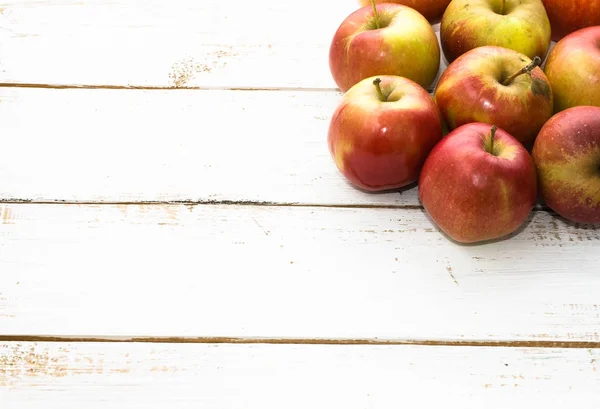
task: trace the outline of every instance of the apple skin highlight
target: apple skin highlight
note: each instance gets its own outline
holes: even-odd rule
[[[414,81],[426,89],[432,84],[439,71],[441,51],[434,31],[427,19],[413,9],[402,5],[387,3],[377,5],[381,28],[376,30],[374,9],[369,5],[357,10],[344,19],[334,34],[329,51],[329,65],[331,74],[339,89],[344,92],[363,79],[377,75],[396,75],[405,77]]]
[[[567,35],[573,32],[583,28],[600,25],[600,1],[596,0],[542,0],[552,27],[552,40],[557,42]]]
[[[519,141],[498,127],[494,136],[494,154],[487,151],[491,145],[491,125],[482,123],[470,123],[453,130],[436,145],[425,162],[418,183],[420,201],[425,209],[436,225],[454,241],[465,244],[481,242],[498,239],[509,235],[518,229],[527,219],[536,202],[537,192],[536,170],[531,156]]]
[[[600,107],[588,106],[579,106],[566,109],[556,114],[545,124],[537,138],[532,153],[538,170],[540,191],[540,196],[547,205],[559,215],[573,222],[582,223],[600,224]]]
[[[544,70],[555,95],[554,108],[555,113],[571,107],[582,105],[600,106],[600,25],[579,30],[572,33],[560,40],[550,52],[547,59]]]
[[[540,0],[453,0],[444,12],[440,27],[440,33],[441,47],[446,60],[450,63],[466,52],[479,46],[492,45],[500,46],[520,52],[532,59],[536,56],[545,59],[551,42],[551,26],[543,5]],[[505,11],[499,14],[503,2]]]
[[[430,94],[415,82],[399,76],[378,76],[365,79],[346,92],[332,116],[328,132],[328,145],[330,153],[338,169],[352,184],[366,191],[380,191],[401,188],[417,181],[420,170],[429,152],[442,137],[442,126],[439,111]],[[372,81],[378,78],[381,80],[380,87],[387,98],[388,102],[381,102]]]
[[[469,51],[450,64],[440,77],[433,97],[440,108],[445,122],[451,130],[471,122],[482,122],[496,125],[516,138],[528,148],[532,146],[535,138],[543,125],[553,114],[553,94],[550,84],[543,71],[538,66],[529,74],[523,74],[514,78],[509,85],[502,85],[502,80],[518,71],[531,62],[528,57],[513,50],[495,46],[484,46]]]

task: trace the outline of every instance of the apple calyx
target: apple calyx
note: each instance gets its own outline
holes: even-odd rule
[[[532,70],[539,66],[541,62],[541,58],[539,56],[535,56],[533,60],[528,64],[524,67],[504,80],[502,83],[502,85],[508,86],[515,78],[523,74],[530,74]]]
[[[379,98],[381,102],[386,102],[388,101],[388,97],[384,95],[380,86],[381,80],[380,78],[376,78],[373,82],[374,85],[376,89]]]
[[[496,124],[491,127],[490,134],[490,138],[485,140],[485,151],[494,156],[498,156],[496,151],[495,153],[494,150],[495,147],[494,144],[494,140],[497,129],[497,128]]]
[[[381,28],[380,21],[379,13],[378,13],[375,0],[371,0],[371,2],[373,9],[374,14],[374,18],[376,29],[380,29]]]

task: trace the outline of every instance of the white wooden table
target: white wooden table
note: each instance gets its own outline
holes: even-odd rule
[[[335,29],[357,5],[353,1],[191,0],[5,0],[0,6],[0,403],[1,409],[42,408],[342,408],[438,407],[483,408],[600,408],[600,228],[567,224],[542,207],[535,209],[523,230],[508,240],[477,246],[459,246],[448,241],[428,219],[417,199],[417,187],[400,193],[366,194],[350,186],[337,171],[327,151],[326,134],[331,114],[341,97],[328,71],[328,48]]]

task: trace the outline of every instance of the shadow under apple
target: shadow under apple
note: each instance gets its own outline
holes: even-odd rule
[[[417,190],[417,181],[411,183],[402,187],[375,191],[366,190],[352,183],[344,178],[344,183],[350,188],[370,196],[387,195],[391,194],[396,193],[401,195],[414,189],[416,194]],[[420,204],[414,206],[420,208],[422,208]]]
[[[479,247],[492,244],[503,242],[511,239],[523,233],[527,229],[534,219],[536,210],[532,210],[524,221],[516,230],[511,233],[501,237],[495,239],[485,240],[477,242],[471,243],[465,243],[459,242],[455,240],[443,231],[435,222],[423,207],[419,207],[422,213],[435,229],[438,232],[449,241],[459,246],[464,247]]]

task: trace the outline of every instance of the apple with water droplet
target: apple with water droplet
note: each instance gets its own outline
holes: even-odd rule
[[[542,0],[552,28],[552,40],[558,41],[567,35],[573,32],[583,28],[600,25],[600,1],[596,0]]]
[[[493,45],[511,49],[526,55],[531,59],[537,56],[544,60],[551,43],[551,26],[546,12],[541,0],[453,0],[446,9],[442,18],[440,26],[440,40],[443,53],[449,64],[461,55],[470,50],[480,46]]]
[[[494,125],[474,122],[456,128],[443,138],[433,149],[423,165],[418,184],[419,198],[424,208],[435,224],[452,239],[459,243],[479,243],[504,238],[515,232],[527,219],[536,202],[537,190],[536,170],[532,157],[517,139]]]
[[[445,122],[450,130],[470,122],[482,122],[496,125],[520,141],[526,148],[531,149],[536,136],[542,126],[553,114],[553,95],[551,86],[543,71],[539,66],[541,59],[537,57],[532,60],[522,53],[502,47],[494,46],[482,46],[471,50],[462,55],[447,67],[439,79],[434,94],[434,98],[439,107]]]
[[[532,153],[538,172],[541,199],[559,215],[573,222],[596,224],[600,224],[600,107],[590,106],[576,106],[564,110],[551,117],[542,128],[535,142]]]
[[[600,25],[578,30],[561,39],[553,48],[548,55],[544,69],[553,91],[555,97],[554,104],[554,114],[567,108],[582,105],[600,106]]]
[[[401,188],[416,182],[422,165],[430,151],[442,137],[442,126],[440,113],[431,95],[416,82],[400,76],[381,75],[364,79],[349,89],[343,96],[332,116],[328,132],[328,143],[329,151],[337,168],[352,185],[366,191],[381,191]]]
[[[423,87],[428,88],[436,78],[439,69],[441,52],[435,31],[425,17],[412,8],[398,4],[386,3],[377,5],[373,2],[372,6],[362,7],[345,18],[334,34],[329,51],[329,65],[331,74],[339,89],[344,92],[363,79],[377,75],[398,75],[414,81]]]

